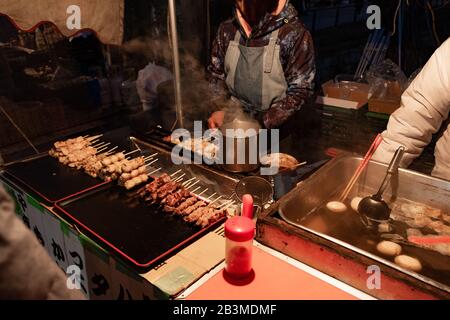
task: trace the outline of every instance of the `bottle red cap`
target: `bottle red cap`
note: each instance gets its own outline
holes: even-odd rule
[[[243,194],[242,201],[243,204],[242,209],[242,215],[251,219],[253,218],[253,197],[249,194],[245,194],[244,196]]]
[[[240,216],[237,216],[230,218],[226,221],[225,226],[225,237],[233,241],[242,242],[247,241],[253,239],[255,232],[255,225],[254,221],[246,217]]]

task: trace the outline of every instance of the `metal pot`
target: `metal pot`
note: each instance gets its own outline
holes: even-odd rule
[[[261,128],[260,124],[255,120],[245,120],[235,119],[232,121],[224,124],[220,129],[223,136],[223,169],[227,171],[237,173],[256,171],[260,166],[259,159],[259,131]]]

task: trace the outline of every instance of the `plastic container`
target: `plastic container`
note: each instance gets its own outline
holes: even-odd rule
[[[225,270],[228,277],[235,279],[244,279],[251,275],[252,271],[252,258],[253,240],[255,233],[255,224],[252,219],[244,216],[237,216],[227,220],[225,227],[226,246],[225,263],[226,263]]]

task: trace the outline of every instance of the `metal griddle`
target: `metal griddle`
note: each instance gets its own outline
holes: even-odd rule
[[[168,256],[209,231],[223,222],[224,218],[205,228],[201,228],[187,223],[183,219],[164,212],[158,205],[149,205],[137,196],[135,191],[127,191],[121,187],[109,184],[72,199],[57,203],[56,208],[57,212],[73,222],[80,228],[82,232],[99,240],[101,245],[110,249],[133,266],[141,270],[147,270],[161,261]]]
[[[46,154],[41,155],[5,166],[5,175],[14,181],[18,181],[19,183],[32,191],[44,200],[48,204],[54,203],[104,184],[101,180],[95,179],[80,171],[61,164],[55,159]]]

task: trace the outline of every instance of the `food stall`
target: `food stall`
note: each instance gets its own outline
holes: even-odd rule
[[[52,258],[65,273],[74,264],[81,270],[80,289],[89,300],[181,299],[334,299],[338,300],[371,299],[450,299],[450,245],[432,242],[433,238],[450,234],[449,198],[450,182],[408,169],[393,169],[385,164],[360,156],[386,124],[388,117],[368,108],[367,86],[363,84],[363,95],[353,99],[340,91],[353,90],[336,85],[335,96],[326,93],[328,83],[324,88],[324,97],[317,99],[312,108],[315,117],[321,117],[321,125],[310,124],[308,133],[301,127],[292,130],[293,138],[276,153],[270,154],[254,163],[215,163],[207,161],[219,154],[218,146],[211,137],[180,138],[172,128],[166,129],[157,125],[148,130],[141,130],[128,126],[105,130],[98,128],[81,131],[55,140],[32,156],[4,164],[1,169],[0,181],[15,201],[17,215],[33,232]],[[251,194],[253,201],[251,210],[255,228],[251,277],[237,282],[228,279],[225,272],[226,221],[237,216],[244,216],[244,194]],[[123,19],[124,1],[114,1],[114,17],[107,16],[104,21],[94,20],[90,26],[104,43],[121,44],[123,23],[108,31],[103,23]],[[367,219],[355,202],[376,193],[382,181],[386,181],[383,197],[389,207],[388,219]],[[178,126],[184,122],[177,38],[172,35],[174,62],[174,102]],[[37,23],[24,21],[13,8],[17,2],[7,2],[0,12],[7,14],[22,29],[30,30]],[[250,158],[253,136],[232,137],[232,150],[239,139],[244,141],[246,161]],[[104,1],[80,1],[80,6],[88,6],[90,12],[105,6]],[[170,26],[176,36],[175,5],[169,0]],[[241,120],[237,120],[233,129],[261,129]],[[263,173],[274,161],[278,170],[269,176]],[[54,18],[55,23],[62,32],[65,21]],[[350,143],[352,152],[341,151]],[[327,204],[340,200],[336,208]],[[412,237],[420,238],[422,242],[411,241]],[[74,35],[65,29],[64,36]],[[41,11],[40,20],[47,20]],[[387,171],[390,180],[383,180]],[[427,166],[427,160],[418,164]]]

